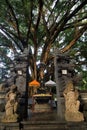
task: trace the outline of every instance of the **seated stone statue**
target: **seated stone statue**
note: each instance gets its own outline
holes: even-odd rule
[[[72,82],[70,80],[67,84],[65,89],[63,93],[65,100],[65,119],[68,121],[84,121],[83,112],[82,114],[79,110],[80,105],[80,101],[78,100],[79,94],[78,90],[75,89]]]
[[[18,106],[18,95],[17,86],[16,85],[12,85],[10,90],[6,95],[6,101],[5,110],[5,114],[2,120],[4,122],[17,122],[18,120],[18,112],[17,114]]]

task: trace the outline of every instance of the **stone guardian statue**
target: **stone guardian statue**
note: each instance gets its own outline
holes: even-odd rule
[[[18,108],[18,95],[17,86],[16,85],[12,85],[9,92],[6,94],[6,101],[5,110],[5,114],[2,119],[2,122],[17,122],[19,117],[17,112]]]
[[[79,110],[80,105],[80,101],[78,100],[79,94],[78,90],[74,88],[72,81],[69,81],[67,84],[65,89],[63,93],[65,100],[65,119],[68,121],[74,121],[79,122],[80,121],[84,121],[84,119],[83,112],[82,114]]]

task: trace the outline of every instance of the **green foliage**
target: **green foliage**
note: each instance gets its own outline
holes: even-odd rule
[[[83,73],[83,76],[82,81],[80,86],[78,87],[82,90],[87,90],[87,72],[86,71],[83,71],[82,75]]]
[[[50,54],[53,47],[56,47],[61,50],[62,48],[66,46],[75,38],[76,34],[76,29],[80,28],[86,25],[86,23],[82,23],[82,20],[86,22],[86,17],[87,6],[86,4],[76,12],[73,11],[78,9],[75,8],[79,7],[80,4],[85,1],[77,0],[69,0],[71,1],[65,0],[50,0],[52,1],[46,0],[2,0],[4,1],[0,1],[0,10],[1,8],[0,15],[0,47],[1,45],[0,52],[1,50],[0,56],[1,60],[6,63],[8,64],[9,60],[4,55],[1,55],[3,53],[7,56],[9,52],[10,48],[14,53],[15,54],[19,50],[23,51],[25,47],[29,45],[32,47],[35,53],[34,55],[36,56],[35,62],[37,62],[37,60],[41,60],[44,61],[44,59],[49,60],[45,58],[45,52],[49,50],[47,58],[48,57],[50,57]],[[87,43],[87,32],[85,32],[79,39],[76,43],[70,50],[70,55],[75,59],[77,63],[79,63],[81,59],[85,58],[85,62],[87,59],[87,55],[86,50],[87,46],[86,41]],[[78,65],[77,69],[78,71],[82,71],[82,65]],[[83,24],[81,26],[78,24]],[[81,55],[76,55],[78,53]],[[47,47],[51,46],[50,47],[50,48]],[[41,51],[41,52],[38,51],[42,50]],[[4,61],[2,60],[5,59]]]

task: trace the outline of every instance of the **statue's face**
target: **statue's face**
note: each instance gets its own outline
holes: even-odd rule
[[[14,89],[12,89],[12,92],[14,92]]]
[[[15,89],[12,89],[12,93],[13,92],[17,91],[17,88],[13,88]]]
[[[15,103],[15,100],[10,100],[10,103],[13,104]]]

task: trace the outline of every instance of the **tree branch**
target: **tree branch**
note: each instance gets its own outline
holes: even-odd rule
[[[28,29],[27,33],[26,44],[28,42],[30,31],[32,20],[32,13],[33,5],[33,1],[31,1],[31,8],[29,21],[28,25]]]
[[[35,28],[36,32],[38,27],[40,20],[41,16],[43,7],[43,1],[41,0],[39,0],[39,11],[37,20]]]
[[[5,38],[10,40],[11,39],[18,47],[21,51],[23,51],[23,47],[18,44],[18,42],[16,42],[16,40],[10,35],[12,34],[17,40],[18,38],[14,33],[9,30],[8,30],[3,26],[0,25],[0,27],[3,33],[0,32]],[[21,42],[21,41],[20,40],[20,42]]]
[[[62,49],[61,48],[61,52],[63,52],[63,53],[69,50],[76,42],[80,37],[87,29],[87,25],[82,28],[78,30],[77,34],[73,40],[68,44],[70,45],[68,45]]]
[[[17,29],[18,35],[20,38],[20,34],[18,21],[15,14],[13,10],[13,8],[9,1],[10,0],[5,0],[10,11],[11,12],[14,19],[15,20]]]
[[[83,7],[87,2],[86,0],[85,0],[71,13],[69,11],[66,11],[65,15],[62,18],[57,24],[56,23],[52,30],[52,28],[50,29],[50,34],[52,34],[50,35],[50,40],[48,39],[48,41],[47,40],[45,46],[44,45],[43,52],[45,52],[44,54],[42,54],[42,57],[45,57],[46,54],[47,52],[46,52],[49,45],[52,44],[55,41],[56,38],[62,29],[63,30],[64,27],[68,21],[69,20]],[[76,39],[74,39],[75,41],[74,42],[76,42],[76,40],[78,40],[78,38],[83,34],[79,33],[78,37]],[[84,29],[83,29],[83,32],[84,32]],[[50,42],[49,42],[50,41]]]
[[[86,0],[84,0],[73,12],[69,14],[67,11],[66,13],[62,19],[63,20],[59,20],[62,21],[57,24],[55,29],[52,29],[56,31],[52,31],[52,35],[53,34],[51,38],[52,39],[52,43],[53,42],[60,32],[62,29],[63,31],[63,29],[65,25],[68,21],[69,20],[83,7],[87,2]],[[59,23],[60,23],[60,24],[59,25]]]

